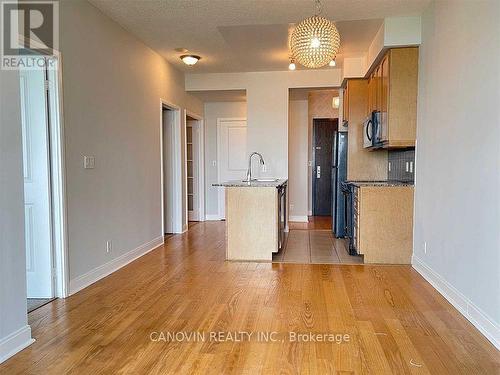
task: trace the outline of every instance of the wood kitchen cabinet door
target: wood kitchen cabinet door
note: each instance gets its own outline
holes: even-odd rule
[[[372,111],[380,111],[382,128],[381,139],[383,148],[401,148],[414,147],[416,139],[416,120],[418,73],[418,47],[390,49],[385,55],[370,75],[368,93],[368,114]]]
[[[388,52],[387,71],[387,119],[386,123],[387,137],[384,147],[389,148],[397,148],[414,147],[416,139],[417,95],[418,89],[418,48],[414,47],[410,48],[400,48],[392,49]]]
[[[382,77],[381,70],[382,72],[381,65],[380,65],[376,68],[375,73],[375,111],[381,111],[381,107],[382,95],[381,91],[382,91],[381,79]]]
[[[380,86],[381,94],[381,120],[382,126],[381,141],[388,141],[388,105],[389,97],[388,99],[389,83],[389,54],[386,54],[383,59],[380,65],[381,67],[381,88]]]

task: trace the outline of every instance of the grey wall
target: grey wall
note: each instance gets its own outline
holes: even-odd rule
[[[60,41],[63,59],[63,79],[66,155],[70,278],[73,279],[154,239],[161,236],[160,141],[160,98],[199,114],[203,113],[203,104],[184,92],[184,75],[171,67],[165,60],[87,2],[80,0],[60,2]],[[96,159],[96,169],[86,171],[82,166],[83,155],[94,155]],[[113,249],[108,255],[105,250],[105,240],[113,240]]]
[[[247,114],[247,109],[246,102],[209,102],[205,104],[205,120],[204,124],[205,128],[205,187],[206,195],[205,197],[206,215],[218,215],[218,188],[211,185],[217,182],[217,166],[213,166],[213,162],[217,160],[217,118],[246,118]]]
[[[498,328],[500,320],[500,101],[500,1],[435,1],[422,17],[423,40],[420,50],[415,204],[414,255],[444,283],[460,294]],[[423,251],[427,241],[427,254]]]
[[[17,72],[0,70],[0,344],[0,363],[7,354],[16,347],[27,343],[31,337],[30,330],[27,326],[26,301],[26,267],[24,239],[24,211],[21,121],[19,95],[19,77]],[[6,342],[2,342],[6,337],[24,329],[24,333]]]

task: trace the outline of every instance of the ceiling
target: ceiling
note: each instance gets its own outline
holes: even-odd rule
[[[159,53],[180,70],[187,72],[205,73],[210,72],[236,72],[286,70],[288,63],[288,53],[287,42],[289,29],[306,17],[313,15],[315,9],[313,0],[149,0],[145,1],[133,0],[89,0],[92,4]],[[341,35],[341,49],[338,61],[341,66],[343,56],[358,56],[366,50],[385,17],[420,15],[431,0],[323,0],[323,10],[322,15],[335,21]],[[191,53],[202,56],[202,60],[192,68],[185,65],[178,58],[182,53],[176,52],[175,48],[186,48]]]

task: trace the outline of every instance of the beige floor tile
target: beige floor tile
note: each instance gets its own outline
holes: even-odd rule
[[[311,263],[318,264],[341,264],[341,262],[339,258],[337,257],[327,257],[315,256],[311,256]]]

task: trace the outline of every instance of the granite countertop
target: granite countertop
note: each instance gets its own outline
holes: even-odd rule
[[[369,186],[378,187],[389,187],[410,186],[414,186],[414,182],[394,181],[388,180],[390,181],[346,181],[347,184],[350,184],[359,187],[365,187]]]
[[[284,184],[287,183],[287,179],[279,179],[275,181],[251,181],[250,183],[239,180],[228,181],[219,183],[212,184],[212,186],[235,187],[279,187]]]

